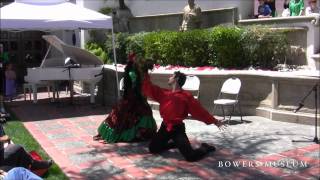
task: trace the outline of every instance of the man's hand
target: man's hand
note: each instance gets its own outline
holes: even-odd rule
[[[145,74],[146,72],[147,74],[148,70],[152,70],[154,66],[154,62],[150,60],[146,60],[148,61],[145,61],[142,69]]]
[[[5,142],[10,142],[10,137],[6,135],[0,137],[0,142],[7,143]]]
[[[216,120],[218,121],[214,124],[220,129],[218,130],[222,130],[222,131],[226,129],[226,127],[227,127],[223,121],[219,120]]]
[[[154,61],[147,61],[146,63],[146,67],[148,70],[152,70],[154,67]]]
[[[0,170],[0,177],[3,177],[7,175],[7,172],[6,172],[1,169]]]

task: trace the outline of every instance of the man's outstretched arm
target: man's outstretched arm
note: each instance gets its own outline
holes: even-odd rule
[[[220,129],[223,125],[223,123],[219,120],[217,119],[212,115],[205,109],[202,106],[198,100],[194,99],[194,97],[192,96],[189,98],[188,111],[192,116],[194,118],[207,124],[214,124]]]
[[[148,73],[145,73],[142,85],[142,90],[144,95],[158,102],[159,102],[161,98],[162,98],[164,94],[163,89],[158,86],[155,85],[151,82],[150,77]]]

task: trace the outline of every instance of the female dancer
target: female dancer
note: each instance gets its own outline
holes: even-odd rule
[[[124,77],[124,89],[122,99],[113,107],[111,112],[98,128],[98,134],[94,136],[94,140],[103,140],[107,143],[128,142],[150,139],[155,133],[157,129],[155,121],[152,115],[152,111],[145,97],[141,93],[141,79],[139,71],[139,67],[135,60],[135,54],[129,54],[129,60],[125,68]]]

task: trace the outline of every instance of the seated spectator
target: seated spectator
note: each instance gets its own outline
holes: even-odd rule
[[[284,3],[283,7],[284,9],[282,13],[282,17],[289,17],[290,15],[289,3],[288,0],[285,0]]]
[[[306,8],[305,13],[306,16],[319,15],[320,13],[320,8],[318,7],[317,6],[317,0],[309,0],[308,2],[309,6]]]
[[[31,156],[22,146],[14,144],[10,144],[6,147],[4,147],[4,143],[10,143],[10,138],[6,135],[5,134],[1,123],[0,126],[0,166],[8,166],[13,168],[16,167],[22,167],[32,170],[30,171],[42,169],[47,169],[53,164],[53,160],[48,160],[42,161],[34,160]]]
[[[290,16],[301,16],[303,15],[304,7],[304,0],[291,0],[289,4],[290,14]]]
[[[260,18],[268,18],[273,17],[271,16],[272,12],[271,7],[270,9],[269,5],[265,4],[265,1],[263,0],[258,0],[259,2],[258,10],[258,14],[257,17]]]
[[[16,167],[7,172],[0,170],[0,179],[7,180],[42,180],[42,178],[33,173],[27,169],[22,167]]]
[[[272,17],[276,17],[277,15],[276,8],[276,4],[275,0],[265,0],[265,4],[269,6],[272,12],[271,13]]]

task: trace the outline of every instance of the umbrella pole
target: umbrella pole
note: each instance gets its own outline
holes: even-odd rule
[[[117,60],[115,46],[115,38],[113,28],[112,26],[112,39],[113,53],[115,66],[116,76],[117,93],[117,100],[121,99],[120,98],[119,83],[118,73],[117,66]]]

